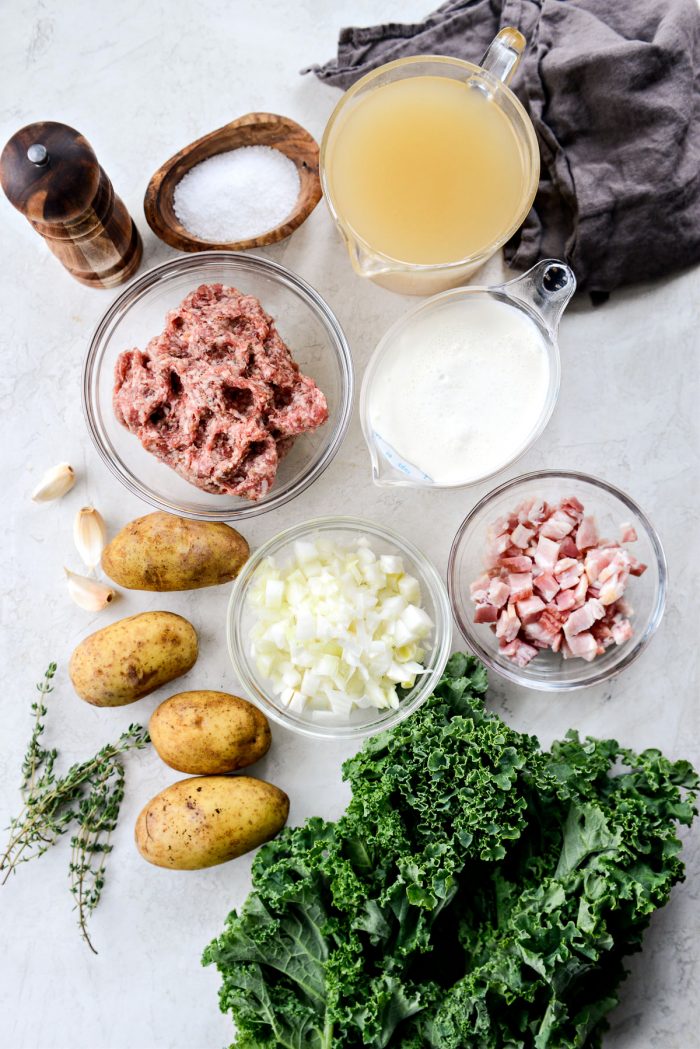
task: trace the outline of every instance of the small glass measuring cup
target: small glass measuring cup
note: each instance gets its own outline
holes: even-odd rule
[[[441,293],[416,306],[391,327],[379,342],[366,368],[360,395],[360,420],[370,455],[373,481],[380,486],[402,486],[426,488],[463,488],[479,483],[499,473],[518,459],[540,436],[551,417],[559,391],[561,366],[557,335],[560,318],[576,287],[575,274],[564,262],[551,259],[537,264],[520,277],[500,285],[488,287],[462,287]],[[496,468],[458,484],[437,483],[431,477],[401,455],[375,427],[372,408],[372,389],[382,368],[400,351],[400,340],[417,317],[421,320],[434,318],[437,326],[440,322],[440,312],[444,306],[461,301],[472,305],[484,300],[493,300],[507,304],[526,315],[536,326],[541,336],[548,362],[548,384],[539,417],[525,440]],[[396,397],[402,396],[397,388]]]
[[[355,83],[343,96],[330,117],[322,141],[320,155],[320,172],[323,191],[329,210],[345,241],[352,264],[357,273],[391,290],[406,294],[429,295],[460,284],[506,243],[520,226],[531,208],[538,185],[540,165],[536,136],[528,114],[507,85],[514,74],[526,45],[525,37],[515,28],[504,28],[495,37],[479,65],[447,56],[414,56],[389,63],[374,70]],[[475,253],[455,261],[421,264],[395,258],[383,253],[361,236],[343,213],[334,193],[332,175],[334,144],[351,109],[370,93],[390,83],[420,76],[427,77],[443,77],[463,83],[487,96],[507,119],[514,133],[521,160],[523,180],[518,213],[498,237]]]

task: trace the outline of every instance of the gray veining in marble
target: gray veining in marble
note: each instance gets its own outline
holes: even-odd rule
[[[61,566],[79,568],[70,537],[76,508],[94,501],[113,530],[147,509],[118,486],[89,443],[80,409],[80,366],[92,328],[115,293],[82,288],[66,274],[20,215],[0,199],[2,358],[0,401],[6,522],[2,547],[2,745],[0,749],[0,819],[4,825],[17,806],[18,767],[28,735],[34,683],[50,658],[61,665],[46,736],[68,762],[86,756],[136,718],[146,720],[167,689],[130,708],[99,710],[79,702],[66,680],[66,666],[72,646],[99,625],[136,611],[165,607],[191,617],[200,631],[202,656],[183,686],[236,689],[222,640],[227,588],[168,596],[128,594],[99,618],[72,606],[66,595]],[[143,218],[142,195],[151,172],[185,143],[251,109],[285,112],[319,136],[338,95],[297,70],[332,54],[339,26],[425,15],[427,0],[270,0],[253,6],[240,0],[122,0],[117,4],[84,0],[20,0],[0,10],[0,139],[36,118],[62,120],[84,131],[145,236],[145,267],[176,255],[152,237]],[[537,467],[577,468],[601,475],[632,493],[654,520],[665,544],[670,568],[669,608],[659,633],[644,656],[616,682],[556,700],[493,681],[488,703],[516,726],[537,733],[545,744],[572,725],[586,733],[614,735],[637,748],[653,745],[700,762],[698,671],[698,311],[700,268],[671,279],[619,293],[601,310],[577,301],[562,323],[563,384],[557,410],[543,438],[510,474]],[[165,872],[143,863],[132,844],[132,822],[146,799],[179,777],[148,751],[129,760],[127,791],[103,900],[92,920],[97,959],[79,941],[67,886],[65,844],[24,869],[1,890],[0,1044],[8,1049],[208,1049],[230,1042],[230,1020],[217,1012],[217,973],[199,967],[200,952],[249,888],[250,857],[201,873]],[[691,1049],[698,1044],[700,833],[695,828],[685,850],[689,878],[652,922],[643,954],[633,959],[605,1049]],[[344,445],[328,472],[295,503],[244,528],[255,546],[282,527],[320,513],[352,511],[398,527],[430,554],[443,572],[457,524],[487,486],[460,493],[421,493],[373,488],[356,416]],[[334,308],[349,337],[359,375],[377,338],[406,307],[406,300],[355,278],[323,205],[290,240],[265,252],[308,279]],[[336,817],[348,798],[338,768],[350,746],[315,745],[276,729],[273,750],[254,771],[289,790],[294,823],[313,813]],[[74,491],[60,503],[34,506],[28,496],[45,467],[69,459],[80,473]],[[488,266],[487,278],[500,276],[500,262]]]

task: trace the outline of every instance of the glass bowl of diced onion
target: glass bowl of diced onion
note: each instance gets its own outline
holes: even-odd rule
[[[660,624],[665,606],[667,579],[666,561],[659,536],[646,514],[628,495],[608,482],[580,472],[545,470],[526,474],[505,482],[483,497],[468,513],[454,539],[448,565],[448,585],[454,617],[468,646],[488,667],[519,686],[557,693],[574,690],[605,682],[634,662],[645,649]],[[644,571],[630,575],[623,590],[629,632],[605,643],[605,650],[589,658],[571,658],[545,647],[523,666],[507,655],[506,636],[501,640],[486,622],[476,622],[476,606],[469,590],[489,566],[488,552],[496,531],[503,531],[500,523],[528,503],[557,506],[561,499],[576,499],[594,522],[600,545],[612,547],[623,543]],[[535,595],[552,600],[538,589],[535,581]]]
[[[227,630],[229,650],[234,669],[246,692],[272,720],[307,736],[340,740],[363,738],[393,726],[413,713],[431,693],[442,674],[451,649],[452,623],[447,589],[433,565],[415,546],[392,530],[372,522],[350,517],[323,517],[287,529],[261,546],[250,558],[235,581],[228,609]]]

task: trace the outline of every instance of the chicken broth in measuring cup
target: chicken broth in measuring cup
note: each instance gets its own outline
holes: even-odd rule
[[[523,221],[534,199],[539,173],[539,155],[535,133],[527,113],[507,86],[526,44],[521,34],[513,28],[504,28],[493,41],[480,66],[445,56],[414,56],[378,67],[347,90],[328,122],[321,148],[321,180],[326,201],[346,243],[355,271],[390,289],[410,294],[430,294],[459,284],[507,241]]]
[[[526,181],[523,157],[513,127],[499,108],[477,86],[440,76],[419,76],[388,83],[360,99],[338,128],[328,164],[329,187],[338,209],[359,237],[382,254],[404,262],[421,265],[454,262],[481,252],[518,221]]]

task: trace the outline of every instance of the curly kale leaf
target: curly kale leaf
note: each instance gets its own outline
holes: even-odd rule
[[[224,933],[205,950],[204,962],[216,964],[222,974],[221,1006],[236,1021],[238,1049],[428,1049],[579,1049],[599,1046],[624,971],[623,956],[638,949],[652,912],[667,902],[672,886],[684,877],[676,825],[692,822],[697,776],[687,762],[670,762],[654,749],[637,755],[612,740],[582,740],[573,732],[544,753],[535,738],[515,731],[484,709],[486,670],[471,657],[455,655],[435,693],[412,718],[372,740],[343,767],[353,793],[345,815],[334,824],[313,818],[260,849],[253,866],[253,891],[239,913],[230,915]]]

